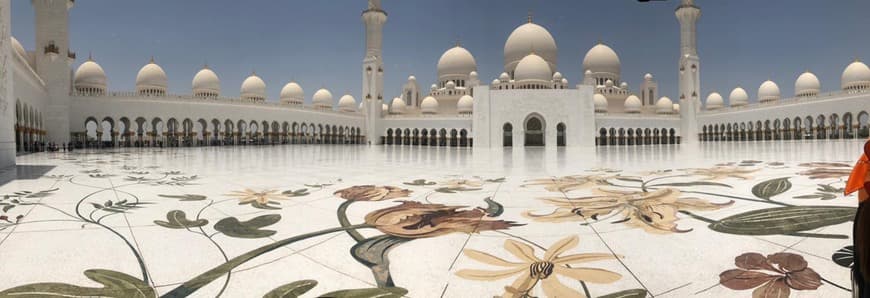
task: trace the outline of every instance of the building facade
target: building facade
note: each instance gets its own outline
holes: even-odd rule
[[[535,23],[531,16],[512,31],[504,42],[504,71],[490,80],[481,79],[473,53],[458,43],[446,50],[436,64],[437,80],[426,89],[411,74],[400,90],[384,91],[383,29],[389,19],[379,0],[370,0],[360,19],[365,27],[365,50],[362,63],[362,91],[337,97],[324,87],[311,93],[310,104],[305,104],[306,92],[297,82],[286,82],[277,101],[266,98],[266,81],[254,73],[242,82],[238,98],[226,98],[220,94],[223,87],[218,75],[206,65],[193,76],[191,91],[173,95],[168,88],[168,76],[153,58],[142,66],[136,78],[136,90],[111,91],[105,70],[90,56],[72,70],[78,57],[69,47],[69,10],[75,6],[72,0],[32,0],[35,13],[35,49],[26,50],[9,32],[9,0],[0,0],[0,64],[0,109],[8,119],[0,127],[0,166],[12,165],[15,153],[38,150],[42,143],[63,143],[81,147],[151,147],[214,146],[261,144],[353,144],[474,147],[655,145],[713,141],[740,141],[867,137],[870,106],[870,67],[856,59],[844,69],[838,91],[822,93],[820,80],[809,71],[797,76],[795,96],[784,100],[775,81],[762,82],[754,99],[740,86],[730,92],[727,106],[722,94],[702,90],[696,26],[702,10],[691,0],[682,0],[674,13],[680,25],[681,46],[675,71],[679,74],[679,93],[670,98],[660,94],[653,74],[644,74],[642,85],[634,89],[622,80],[621,62],[615,50],[600,41],[583,56],[583,76],[573,83],[559,72],[557,41],[547,29]]]

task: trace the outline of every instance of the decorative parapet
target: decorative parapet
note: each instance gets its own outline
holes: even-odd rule
[[[444,114],[398,114],[394,115],[386,115],[382,118],[387,119],[471,119],[473,116],[473,114],[448,114],[450,115]]]
[[[202,97],[186,94],[148,95],[133,91],[115,92],[107,92],[104,94],[98,94],[74,90],[69,94],[72,96],[90,98],[129,98],[146,101],[148,100],[157,101],[170,101],[196,103],[212,103],[229,104],[243,106],[263,106],[299,110],[351,116],[360,116],[363,114],[357,111],[352,112],[336,110],[304,105],[275,102],[261,101],[252,101],[247,99],[223,97]]]

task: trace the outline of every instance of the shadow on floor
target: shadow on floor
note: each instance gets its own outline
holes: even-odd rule
[[[37,179],[43,176],[56,166],[44,165],[16,165],[15,167],[11,167],[6,169],[0,170],[0,185],[4,185],[16,179],[28,180]]]

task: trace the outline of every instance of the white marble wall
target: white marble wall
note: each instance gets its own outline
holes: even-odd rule
[[[504,123],[509,122],[513,127],[513,146],[521,146],[524,142],[524,124],[529,115],[538,114],[544,119],[545,146],[555,146],[557,142],[557,123],[564,123],[566,127],[566,146],[594,146],[594,139],[595,119],[592,98],[592,88],[588,86],[578,86],[574,89],[525,90],[520,89],[508,90],[491,90],[486,86],[475,87],[474,119],[473,124],[474,129],[475,147],[502,147],[502,130]]]

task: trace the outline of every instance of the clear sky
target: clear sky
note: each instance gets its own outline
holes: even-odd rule
[[[269,100],[276,101],[282,85],[296,79],[306,91],[306,102],[320,86],[329,88],[337,98],[348,91],[360,100],[364,30],[359,14],[367,5],[365,0],[278,1],[192,0],[86,0],[77,2],[71,12],[71,48],[79,54],[74,68],[87,59],[89,51],[107,72],[110,90],[133,90],[138,70],[153,56],[168,74],[170,93],[190,93],[192,78],[205,62],[220,75],[223,96],[238,96],[241,82],[254,70],[266,81]],[[661,94],[676,99],[679,32],[674,10],[680,1],[640,3],[634,0],[472,0],[383,0],[389,19],[384,29],[385,96],[397,96],[408,75],[414,74],[425,91],[435,81],[437,59],[458,39],[476,58],[482,82],[489,82],[503,70],[503,44],[512,30],[525,22],[527,13],[532,10],[535,22],[547,28],[555,38],[559,49],[559,69],[573,85],[581,81],[583,56],[599,39],[617,51],[622,63],[622,77],[635,91],[647,71],[658,79]],[[823,92],[839,89],[841,71],[857,57],[870,62],[870,17],[870,0],[696,0],[703,12],[698,26],[703,94],[718,90],[725,98],[732,88],[742,85],[753,99],[761,82],[770,78],[779,84],[785,98],[794,95],[794,79],[807,68],[821,79]],[[33,13],[30,1],[12,1],[12,32],[28,50],[34,49]]]

